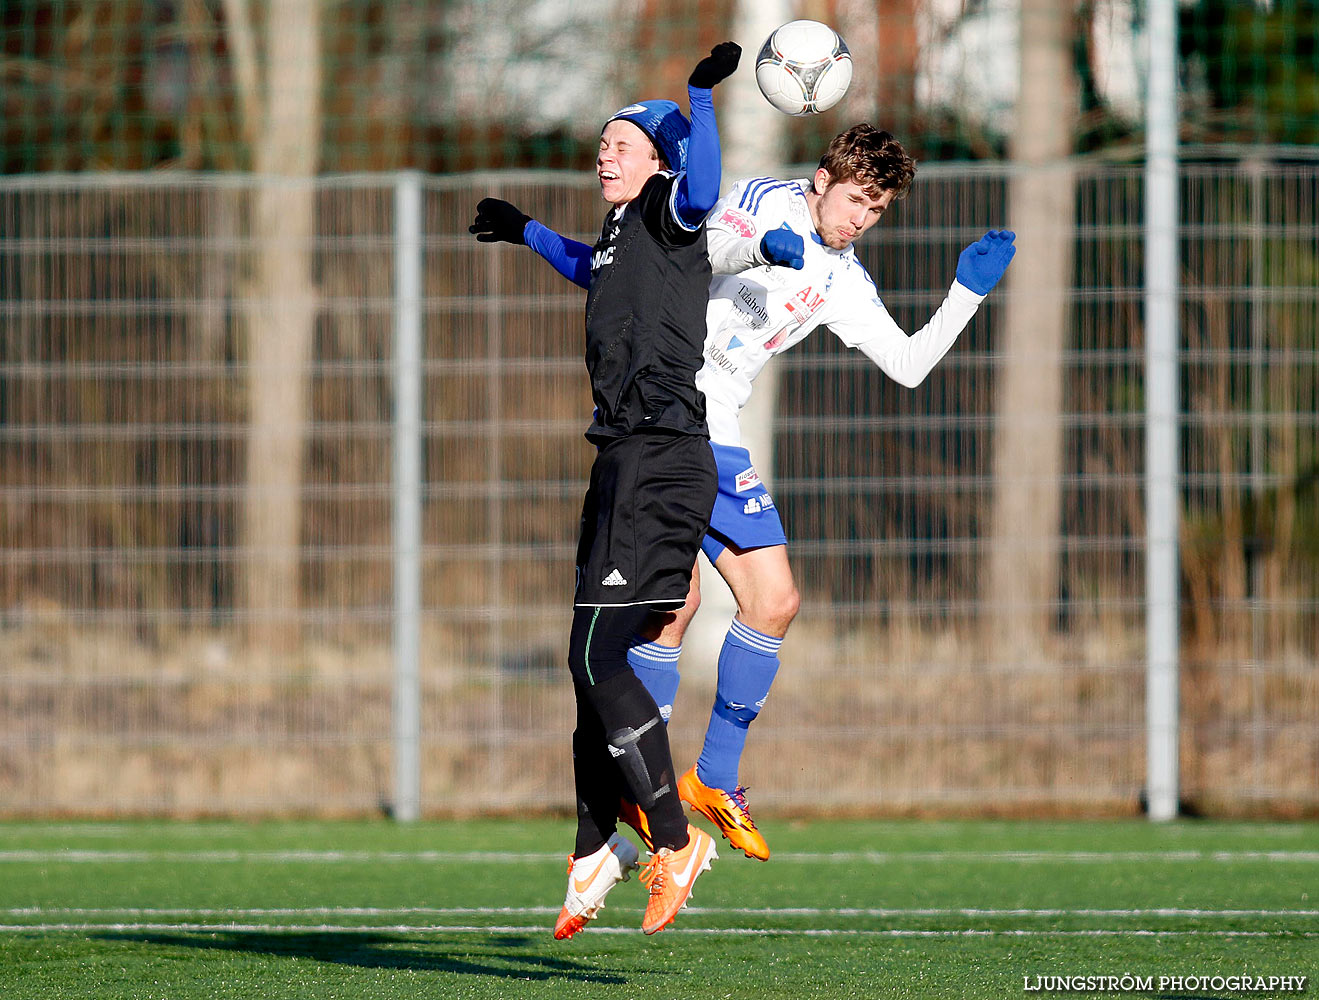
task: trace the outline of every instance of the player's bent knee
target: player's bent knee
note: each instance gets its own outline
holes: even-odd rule
[[[795,587],[791,587],[781,596],[777,610],[778,615],[782,621],[784,629],[794,620],[799,611],[801,602],[800,593]]]
[[[763,595],[746,609],[748,622],[752,627],[771,635],[782,636],[795,618],[800,608],[800,594],[794,586],[784,590],[771,592]]]
[[[651,613],[637,634],[646,642],[658,642],[662,645],[673,647],[680,645],[687,629],[700,606],[700,596],[699,587],[693,582],[683,606],[673,611]]]
[[[675,614],[675,621],[677,626],[684,630],[698,611],[701,603],[701,595],[698,587],[693,587],[689,592],[685,603]]]

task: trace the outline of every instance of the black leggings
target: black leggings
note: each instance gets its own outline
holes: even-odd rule
[[[647,606],[620,608],[578,607],[574,616],[569,655],[579,718],[574,736],[574,772],[578,805],[578,833],[574,856],[581,857],[596,850],[615,829],[620,798],[626,789],[647,814],[655,847],[682,848],[688,841],[687,824],[678,796],[667,731],[652,697],[630,667],[626,656],[651,611]]]
[[[576,607],[570,636],[569,667],[575,684],[591,687],[623,671],[632,671],[627,659],[627,651],[634,645],[652,611],[647,605],[617,607]]]

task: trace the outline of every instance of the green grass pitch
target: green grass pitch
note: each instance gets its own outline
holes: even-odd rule
[[[776,856],[762,865],[726,846],[673,928],[648,939],[638,929],[645,898],[635,879],[616,888],[599,920],[571,941],[555,942],[549,933],[562,899],[572,827],[562,820],[522,822],[261,822],[0,822],[0,995],[4,1000],[250,998],[698,998],[702,1000],[915,997],[1001,1000],[1039,996],[1262,997],[1319,996],[1319,827],[1313,824],[1085,822],[766,822],[764,829]],[[1255,988],[1268,976],[1307,976],[1304,992]]]

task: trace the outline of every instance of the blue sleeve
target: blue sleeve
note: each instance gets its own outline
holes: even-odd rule
[[[721,181],[721,152],[711,90],[688,87],[691,116],[691,130],[688,147],[686,172],[681,176],[675,195],[674,208],[682,222],[694,228],[699,227],[718,200]]]
[[[564,237],[533,219],[528,221],[524,229],[525,243],[551,264],[561,275],[583,288],[589,288],[591,275],[591,263],[592,247]]]

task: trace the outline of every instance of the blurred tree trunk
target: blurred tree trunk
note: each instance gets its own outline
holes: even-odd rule
[[[995,663],[1006,663],[1038,653],[1051,628],[1058,591],[1064,432],[1062,420],[1064,361],[1073,255],[1075,175],[1068,161],[1077,113],[1077,83],[1072,46],[1075,35],[1074,0],[1021,0],[1020,23],[1021,82],[1010,152],[1016,167],[1010,186],[1010,219],[1018,234],[1016,258],[1006,277],[1006,299],[993,447],[993,500],[984,595]]]
[[[301,494],[307,426],[308,382],[317,306],[313,270],[316,174],[321,134],[320,0],[268,0],[263,49],[258,50],[247,0],[224,0],[243,124],[258,185],[253,197],[250,223],[254,247],[248,312],[249,418],[245,502],[241,533],[244,554],[241,599],[250,622],[249,641],[277,650],[289,650],[297,642],[300,599]]]
[[[739,0],[735,10],[731,36],[743,46],[742,70],[730,78],[716,94],[716,102],[724,98],[719,110],[723,167],[723,188],[725,192],[738,180],[759,175],[782,175],[786,144],[787,117],[772,107],[759,91],[754,74],[755,59],[761,45],[775,28],[796,16],[793,0]],[[756,388],[742,415],[743,442],[752,455],[760,476],[770,484],[773,474],[773,419],[777,410],[778,378],[777,365],[770,363],[757,378]]]
[[[788,117],[773,108],[758,90],[754,74],[755,59],[761,45],[775,28],[796,16],[793,0],[737,0],[729,36],[744,48],[738,72],[716,89],[715,100],[721,135],[723,187],[724,193],[738,180],[757,175],[782,175]],[[729,589],[702,554],[698,561],[701,568],[702,612],[694,618],[683,644],[691,651],[684,663],[696,665],[694,676],[713,677],[720,649],[737,605]],[[758,376],[753,394],[740,416],[744,446],[750,451],[756,469],[772,491],[774,468],[774,424],[778,400],[778,366],[772,361]]]
[[[914,118],[916,81],[920,50],[917,28],[920,0],[889,0],[881,6],[866,0],[838,0],[836,8],[836,26],[851,50],[854,68],[852,83],[844,100],[848,122],[865,121],[894,133],[904,143],[911,143],[916,137],[907,133]]]

